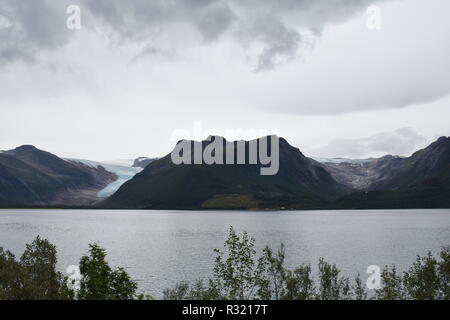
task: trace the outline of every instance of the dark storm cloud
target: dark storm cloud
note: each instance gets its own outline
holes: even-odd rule
[[[94,20],[91,26],[100,23],[116,33],[120,37],[125,40],[138,40],[147,39],[156,35],[164,33],[171,25],[178,24],[185,24],[193,27],[198,31],[206,42],[217,40],[230,26],[235,17],[226,2],[213,0],[188,0],[166,1],[156,0],[152,1],[138,0],[126,2],[118,0],[99,0],[95,1],[83,0],[82,5],[84,8],[88,9]]]
[[[370,0],[253,0],[246,1],[236,0],[188,0],[154,1],[136,0],[128,2],[117,0],[99,0],[97,1],[84,1],[83,4],[88,7],[93,16],[98,18],[112,30],[124,38],[146,38],[164,30],[171,25],[177,23],[185,23],[196,29],[203,37],[206,42],[216,41],[225,33],[229,32],[234,39],[246,47],[256,43],[262,46],[257,57],[257,69],[261,70],[273,68],[278,60],[288,60],[295,58],[302,45],[303,37],[300,30],[312,32],[317,35],[326,24],[342,22],[350,18],[353,14],[366,8],[369,4],[382,1]]]
[[[69,39],[68,29],[64,27],[66,18],[65,11],[67,6],[64,5],[64,1],[52,1],[46,0],[32,1],[0,0],[0,65],[8,61],[17,59],[32,60],[35,53],[41,50],[52,50],[61,46],[67,43]]]
[[[257,57],[257,69],[271,69],[278,60],[288,60],[296,57],[303,40],[300,30],[313,32],[317,35],[326,24],[343,22],[357,12],[366,8],[369,4],[381,1],[371,0],[193,0],[134,0],[130,1],[116,0],[79,0],[75,1],[63,0],[54,1],[50,0],[19,1],[15,0],[0,0],[0,17],[11,24],[7,27],[0,27],[0,63],[16,59],[32,58],[36,52],[58,48],[68,42],[72,33],[65,27],[66,7],[71,4],[80,4],[84,16],[83,27],[94,29],[101,25],[105,27],[122,40],[139,41],[151,41],[151,38],[162,34],[174,24],[185,24],[196,30],[205,42],[217,41],[223,34],[228,33],[234,39],[246,47],[258,42],[262,47]]]

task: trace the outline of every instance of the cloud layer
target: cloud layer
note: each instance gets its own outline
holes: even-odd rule
[[[449,134],[447,120],[450,116],[450,41],[450,2],[446,0],[371,1],[329,0],[145,0],[36,0],[30,1],[0,0],[0,148],[7,149],[27,142],[72,157],[97,157],[101,159],[134,155],[160,156],[174,148],[170,136],[174,130],[191,127],[195,121],[202,121],[206,127],[223,130],[241,128],[274,129],[308,154],[315,155],[308,149],[327,144],[330,140],[343,139],[357,144],[354,150],[341,141],[341,149],[323,150],[325,156],[351,155],[358,157],[364,154],[405,153],[415,149],[387,149],[374,142],[365,144],[358,139],[404,127],[414,128],[418,136],[405,134],[412,140],[393,140],[405,145],[419,144],[421,135],[428,139],[436,134]],[[66,28],[66,7],[77,3],[81,8],[81,30],[72,31]],[[381,30],[367,29],[367,5],[378,4],[382,15]]]
[[[61,0],[57,1],[47,0],[24,1],[10,0],[0,0],[0,18],[6,22],[0,32],[0,64],[15,59],[32,59],[38,51],[56,49],[68,42],[71,34],[65,27],[65,8],[71,4],[80,5],[83,17],[83,26],[95,30],[102,29],[119,41],[135,41],[154,48],[153,52],[158,50],[157,43],[171,32],[176,32],[179,39],[189,36],[191,32],[199,36],[197,40],[204,44],[216,41],[225,36],[229,37],[250,51],[255,60],[255,69],[260,70],[270,69],[278,64],[295,58],[302,47],[310,44],[310,40],[305,40],[305,34],[318,36],[326,25],[343,22],[365,9],[371,3],[382,2],[378,0],[342,0],[338,1],[320,0],[251,0],[247,1],[235,0],[135,0],[131,1],[113,0]]]

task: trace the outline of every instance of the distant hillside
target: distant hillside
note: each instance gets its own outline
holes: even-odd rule
[[[367,187],[365,192],[357,192],[346,196],[335,203],[335,207],[370,208],[450,208],[450,137],[441,137],[426,148],[418,151],[408,158],[398,158],[382,159],[378,160],[378,177]]]
[[[335,161],[331,158],[331,162],[325,161],[320,164],[339,182],[355,190],[368,190],[376,183],[381,181],[403,166],[404,158],[397,156],[388,155],[377,159],[376,158],[361,160],[350,160],[346,159],[341,161]]]
[[[293,147],[285,139],[279,138],[280,162],[278,174],[271,176],[260,176],[261,165],[240,164],[230,165],[206,165],[172,164],[170,154],[149,164],[143,171],[127,182],[114,194],[102,204],[107,207],[130,208],[169,208],[173,209],[218,208],[236,208],[249,209],[302,207],[306,208],[319,206],[326,202],[337,198],[348,192],[348,188],[336,182],[327,171],[314,161],[304,156],[297,148]],[[232,147],[236,153],[236,142],[231,142]],[[248,158],[248,142],[246,142],[246,158]],[[209,142],[202,141],[203,149]]]
[[[0,153],[0,206],[67,205],[90,205],[96,200],[96,193],[108,184],[116,179],[115,175],[107,171],[102,167],[93,168],[79,163],[74,163],[61,159],[50,153],[38,149],[33,146],[25,145],[18,148]]]
[[[450,137],[441,137],[427,147],[414,153],[411,157],[400,159],[395,167],[388,170],[376,181],[370,187],[371,190],[395,190],[407,188],[428,182],[440,183],[444,187],[446,187],[445,181],[448,180],[450,169]]]

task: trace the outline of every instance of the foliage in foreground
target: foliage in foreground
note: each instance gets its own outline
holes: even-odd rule
[[[137,283],[133,281],[123,268],[117,268],[113,270],[106,261],[106,250],[95,244],[90,244],[89,255],[83,256],[80,261],[80,270],[82,277],[80,283],[80,289],[76,294],[76,298],[82,300],[125,300],[142,299],[143,295],[137,295]]]
[[[337,300],[350,299],[361,300],[369,298],[366,287],[359,275],[353,280],[343,276],[337,266],[320,259],[317,268],[317,273],[313,274],[311,265],[303,264],[292,270],[285,268],[285,250],[283,243],[275,253],[270,247],[265,247],[258,256],[255,247],[255,240],[245,232],[240,236],[231,227],[228,238],[224,244],[224,250],[215,249],[216,256],[212,278],[205,280],[200,279],[194,283],[181,282],[173,288],[164,290],[162,298],[178,300],[189,299],[196,300],[235,299],[240,300],[263,299],[286,300]],[[137,294],[137,283],[133,281],[123,268],[112,269],[106,261],[106,250],[95,244],[90,244],[88,253],[80,259],[79,265],[81,276],[78,290],[73,290],[68,278],[56,270],[56,247],[45,240],[38,237],[28,246],[19,260],[10,252],[0,247],[0,299],[43,299],[120,300],[142,299],[151,297]],[[430,253],[424,257],[418,256],[416,261],[407,272],[400,274],[395,267],[385,267],[381,274],[382,287],[370,298],[386,300],[417,299],[424,300],[429,299],[450,300],[450,247],[442,248],[438,259]]]
[[[341,271],[334,265],[319,258],[318,267],[318,273],[313,275],[311,265],[303,264],[292,270],[285,268],[285,251],[283,243],[275,253],[268,245],[257,258],[256,253],[254,239],[249,237],[245,231],[242,236],[237,235],[233,228],[230,228],[228,240],[224,243],[224,251],[215,249],[217,255],[215,263],[213,277],[207,280],[199,280],[192,285],[186,282],[181,282],[173,288],[164,290],[164,299],[211,299],[264,299],[287,300],[361,300],[368,299],[368,293],[365,285],[358,274],[352,282],[348,277],[341,276]],[[426,300],[449,300],[450,294],[450,249],[448,246],[441,249],[439,260],[430,253],[424,257],[418,256],[416,261],[406,273],[399,274],[394,266],[390,267],[386,266],[381,274],[382,287],[376,290],[373,299],[388,300],[415,299]]]
[[[79,290],[73,290],[73,282],[61,273],[56,271],[57,256],[55,246],[44,240],[37,237],[32,243],[27,245],[25,251],[19,260],[10,252],[0,247],[0,299],[11,299],[15,300],[30,299],[42,300],[73,299],[85,300],[140,299],[144,297],[136,294],[137,285],[122,268],[112,269],[106,261],[106,250],[95,244],[91,244],[88,255],[82,257],[79,264],[81,275]]]
[[[43,240],[38,237],[31,243],[26,245],[26,249],[18,261],[11,252],[7,251],[0,247],[0,299],[68,299],[73,298],[73,292],[67,288],[65,281],[65,277],[60,273],[56,271],[56,250],[55,246],[50,244],[47,240]]]

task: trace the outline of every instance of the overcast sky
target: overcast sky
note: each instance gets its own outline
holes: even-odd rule
[[[375,1],[353,0],[73,0],[0,0],[0,149],[9,149],[24,144],[31,144],[61,156],[103,160],[165,155],[174,148],[173,133],[182,130],[192,132],[196,121],[201,121],[206,136],[208,130],[275,130],[308,156],[361,158],[389,154],[408,155],[442,135],[450,135],[450,2],[446,0],[395,0]],[[73,3],[81,8],[81,30],[68,30],[66,8]],[[374,30],[367,27],[369,5],[379,6],[381,15],[381,29]]]

